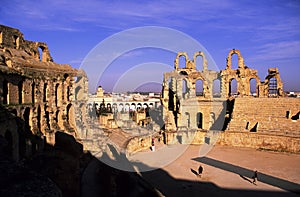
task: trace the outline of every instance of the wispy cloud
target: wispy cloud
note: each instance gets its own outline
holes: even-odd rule
[[[254,54],[252,57],[248,58],[248,60],[254,62],[264,60],[262,61],[281,60],[289,60],[293,58],[297,58],[300,59],[300,41],[296,40],[297,41],[287,41],[271,43],[268,43],[261,46],[258,46],[254,52]]]

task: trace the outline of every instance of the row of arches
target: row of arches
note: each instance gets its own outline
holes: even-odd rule
[[[42,108],[39,104],[37,107],[33,109],[29,107],[24,108],[21,112],[21,118],[24,120],[25,126],[26,131],[34,132],[34,134],[39,133],[43,131],[50,130],[55,130],[64,129],[64,125],[63,123],[65,118],[66,123],[70,124],[71,126],[75,126],[74,122],[74,108],[72,104],[68,104],[65,109],[66,110],[56,110],[53,114],[49,112],[45,106]],[[17,111],[14,112],[17,113]]]
[[[204,84],[204,80],[200,79],[197,79],[195,82],[195,96],[204,96],[205,92],[205,88],[207,89],[206,85]],[[213,97],[219,97],[221,93],[221,81],[218,79],[214,79],[212,83],[212,90]],[[182,78],[182,97],[185,98],[185,95],[190,92],[191,87],[189,87],[188,82],[188,80],[184,78],[183,80]],[[171,84],[171,83],[172,82],[168,83]]]
[[[26,103],[26,104],[30,103],[34,104],[36,103],[36,99],[39,98],[38,94],[42,94],[40,97],[42,98],[42,102],[47,102],[49,99],[49,95],[52,95],[50,91],[50,87],[48,82],[43,83],[42,88],[39,87],[39,84],[34,81],[25,80],[21,80],[17,83],[13,83],[9,81],[5,78],[2,82],[2,104],[22,104]],[[66,87],[63,86],[64,82],[53,83],[54,87],[54,101],[56,108],[66,97],[66,101],[70,101],[70,86],[66,84]],[[39,90],[42,89],[42,91]]]
[[[176,70],[179,69],[195,69],[200,71],[201,70],[207,70],[207,61],[205,56],[203,52],[195,52],[193,58],[193,60],[189,60],[188,56],[186,52],[179,52],[176,57],[174,66]]]
[[[278,93],[278,86],[277,79],[275,78],[270,78],[268,84],[268,96],[276,96]],[[254,96],[258,96],[258,80],[254,78],[251,78],[249,81],[249,91],[250,95]],[[236,79],[235,78],[231,78],[229,82],[229,95],[232,96],[237,95],[239,94],[238,89],[238,83]]]
[[[95,107],[99,110],[104,110],[104,109],[110,112],[125,112],[136,111],[149,108],[154,108],[155,106],[155,104],[153,103],[106,103],[108,104],[103,103],[97,104],[99,103],[95,103]]]

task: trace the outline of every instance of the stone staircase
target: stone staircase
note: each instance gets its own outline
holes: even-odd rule
[[[296,114],[300,111],[300,99],[296,98],[236,98],[233,111],[232,118],[226,130],[237,131],[254,131],[259,132],[272,133],[278,135],[285,135],[300,136],[300,120],[292,120],[291,117]],[[287,116],[288,110],[290,114],[288,118]],[[257,125],[255,129],[256,123]]]

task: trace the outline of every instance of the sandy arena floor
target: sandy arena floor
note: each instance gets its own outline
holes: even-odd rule
[[[189,145],[184,153],[167,165],[163,166],[159,169],[147,172],[142,172],[141,176],[161,192],[164,196],[299,196],[300,188],[300,155],[295,154],[272,152],[262,151],[246,148],[240,148],[221,146],[215,146],[203,157],[199,157],[199,151],[202,146]],[[140,161],[149,166],[154,166],[176,151],[181,151],[184,145],[179,145],[165,146],[157,146],[155,153],[149,151],[138,153],[130,158],[131,160]],[[258,170],[258,181],[257,186],[251,183],[254,169]],[[198,171],[200,164],[204,169],[201,179],[192,171]]]

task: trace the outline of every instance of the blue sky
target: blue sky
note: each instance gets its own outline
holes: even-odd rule
[[[49,47],[54,61],[58,63],[67,63],[78,69],[83,60],[96,45],[108,37],[125,30],[132,28],[146,26],[156,26],[172,28],[190,36],[203,45],[213,58],[219,69],[224,69],[226,64],[226,58],[230,49],[234,48],[240,50],[247,66],[258,70],[260,79],[264,80],[268,67],[278,67],[283,81],[285,91],[300,90],[300,1],[278,0],[252,1],[212,0],[170,1],[157,0],[145,1],[125,1],[69,0],[34,0],[30,1],[14,0],[2,0],[0,10],[0,24],[17,28],[24,33],[25,39],[29,40],[46,42]],[[166,51],[147,48],[133,51],[122,55],[115,60],[100,79],[100,83],[106,90],[110,91],[117,80],[124,72],[137,64],[155,62],[172,65],[176,54]]]

